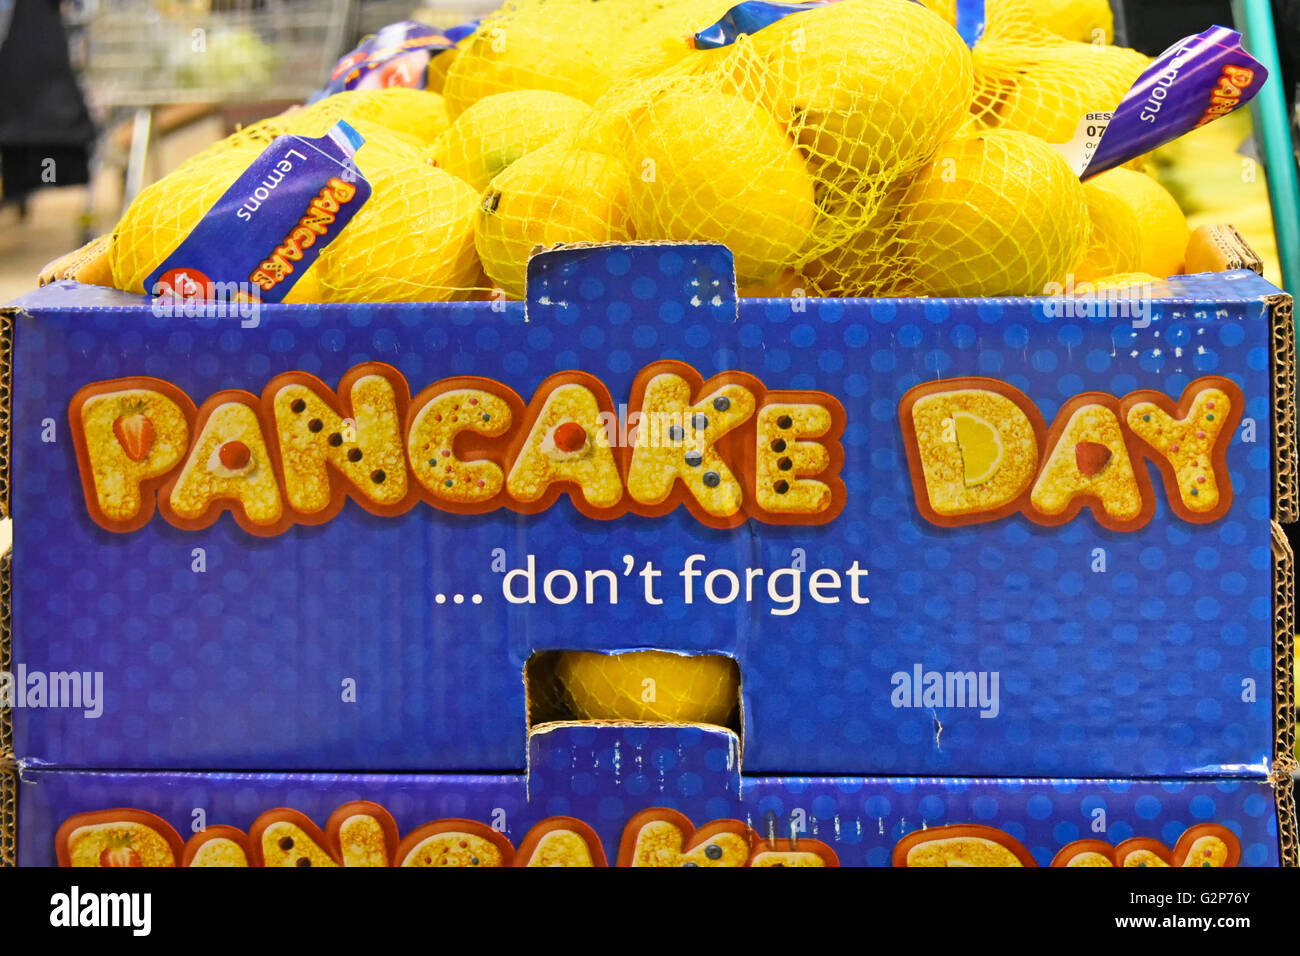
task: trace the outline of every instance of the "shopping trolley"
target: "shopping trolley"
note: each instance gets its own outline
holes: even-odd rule
[[[123,198],[128,203],[143,185],[156,108],[170,104],[215,104],[267,100],[302,101],[320,86],[349,41],[350,0],[88,0],[80,8],[81,58],[89,103],[109,121],[130,115],[132,127]]]

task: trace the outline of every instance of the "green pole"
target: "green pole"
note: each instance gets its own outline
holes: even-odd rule
[[[1300,290],[1300,186],[1297,181],[1297,168],[1287,101],[1283,88],[1275,28],[1269,0],[1232,0],[1233,16],[1249,52],[1269,70],[1270,79],[1251,104],[1257,139],[1263,150],[1277,243],[1285,288],[1294,295]]]

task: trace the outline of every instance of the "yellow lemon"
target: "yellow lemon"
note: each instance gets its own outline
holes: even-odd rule
[[[1085,184],[1090,232],[1088,248],[1081,262],[1075,268],[1076,281],[1089,281],[1108,276],[1141,271],[1142,234],[1141,225],[1133,208],[1120,196],[1105,187],[1102,176]]]
[[[1009,130],[993,130],[948,142],[911,183],[903,200],[899,237],[917,280],[928,294],[938,296],[1040,295],[1050,283],[1061,282],[1084,254],[1088,237],[1087,201],[1082,184],[1059,153],[1037,137]]]
[[[514,0],[486,18],[473,36],[461,42],[442,87],[452,119],[476,101],[491,94],[518,89],[546,89],[591,103],[620,81],[659,72],[684,59],[691,50],[686,37],[716,21],[735,4],[735,0],[643,0],[593,3],[589,0]]]
[[[391,87],[373,90],[344,91],[325,98],[307,107],[284,116],[287,131],[310,136],[324,135],[339,119],[353,124],[357,121],[367,121],[404,135],[419,143],[430,143],[447,130],[450,123],[443,98],[436,93],[402,87]]]
[[[640,240],[702,241],[723,243],[732,250],[741,280],[768,282],[797,260],[811,233],[816,212],[813,181],[798,150],[772,116],[738,94],[685,88],[669,88],[643,106],[631,123],[624,156],[629,175],[630,208],[635,236]]]
[[[941,142],[951,137],[965,120],[973,91],[973,69],[970,51],[955,31],[937,14],[909,0],[842,0],[788,16],[752,35],[753,46],[779,77],[780,110],[790,116],[791,131],[815,166],[826,169],[828,178],[895,172],[917,166],[930,157]],[[914,85],[924,84],[924,95]]]
[[[641,651],[614,655],[572,651],[560,654],[555,673],[578,719],[684,723],[725,724],[739,702],[739,675],[734,659],[722,656],[688,656],[658,651]]]
[[[355,156],[356,165],[371,185],[371,196],[288,293],[286,301],[410,301],[448,299],[471,282],[477,268],[473,244],[473,218],[478,196],[467,184],[422,162],[420,151],[405,138],[362,120],[354,124],[365,140]],[[203,153],[139,193],[111,234],[108,253],[115,287],[128,291],[145,292],[144,280],[166,259],[265,147],[247,139],[235,147]]]
[[[600,153],[555,144],[529,153],[494,178],[481,198],[477,212],[475,236],[478,255],[489,278],[510,295],[521,299],[525,292],[526,265],[529,257],[536,251],[561,243],[622,241],[630,238],[626,172],[617,159]]]
[[[373,160],[359,168],[372,179],[372,196],[338,237],[325,248],[317,264],[323,302],[382,302],[437,301],[459,298],[478,276],[473,227],[478,195],[471,187],[442,170],[408,162],[388,164]]]
[[[567,95],[541,90],[519,90],[490,95],[481,99],[464,111],[434,147],[433,152],[437,164],[481,192],[495,176],[531,150],[547,144],[576,129],[591,109],[582,102]]]
[[[586,0],[552,0],[546,4],[526,3],[510,5],[484,19],[478,30],[460,43],[442,84],[448,110],[453,120],[477,101],[492,94],[525,89],[547,90],[590,102],[608,85],[611,46],[620,34],[612,18],[620,4],[594,4]]]
[[[997,429],[984,419],[968,412],[956,412],[953,417],[955,436],[962,456],[964,471],[964,480],[967,487],[975,487],[988,481],[996,474],[1001,465],[1004,451],[1002,441]]]
[[[1089,180],[1086,186],[1090,191],[1106,193],[1127,206],[1136,218],[1140,235],[1140,251],[1136,270],[1165,278],[1183,272],[1186,251],[1190,238],[1190,229],[1185,215],[1173,195],[1150,175],[1120,167]]]

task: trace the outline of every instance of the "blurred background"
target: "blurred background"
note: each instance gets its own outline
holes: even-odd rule
[[[323,86],[337,60],[384,24],[411,19],[451,27],[499,7],[499,0],[106,0],[0,0],[0,304],[34,287],[41,265],[112,228],[129,197],[189,156],[242,125],[304,101]]]
[[[0,0],[0,304],[31,289],[41,265],[112,227],[127,200],[144,185],[169,171],[180,161],[243,124],[303,101],[323,85],[334,63],[367,35],[390,22],[414,18],[444,28],[480,16],[499,4],[491,0],[28,0]],[[1268,278],[1281,285],[1273,218],[1250,111],[1244,110],[1168,146],[1155,157],[1157,175],[1181,202],[1194,228],[1204,223],[1233,222],[1265,259]],[[1223,0],[1115,0],[1116,42],[1156,55],[1179,39],[1217,23],[1232,24],[1235,5]],[[1274,0],[1271,7],[1283,65],[1283,84],[1294,129],[1300,43],[1300,0]]]

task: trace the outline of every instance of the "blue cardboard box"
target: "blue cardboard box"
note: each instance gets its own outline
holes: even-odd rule
[[[562,250],[533,258],[529,302],[236,308],[229,315],[193,314],[122,294],[56,283],[6,309],[11,360],[12,742],[24,781],[23,860],[48,863],[54,827],[76,813],[128,805],[184,826],[176,789],[212,795],[213,821],[244,829],[294,786],[298,812],[322,825],[333,801],[410,799],[400,832],[448,814],[492,823],[474,793],[511,791],[520,809],[504,831],[514,846],[568,801],[585,814],[611,861],[630,812],[677,805],[695,821],[738,818],[760,833],[767,804],[784,814],[790,793],[823,793],[813,819],[868,832],[859,793],[893,808],[859,844],[830,841],[843,860],[878,862],[914,823],[977,825],[974,793],[1017,793],[1003,827],[1042,865],[1087,828],[1058,814],[1054,793],[1122,793],[1129,835],[1177,846],[1173,829],[1215,816],[1234,821],[1246,862],[1290,858],[1293,808],[1273,786],[1294,743],[1289,553],[1273,521],[1293,518],[1296,491],[1290,298],[1248,270],[1174,278],[1146,296],[988,300],[736,300],[730,255],[717,246],[648,246]],[[543,810],[538,743],[557,728],[531,726],[527,663],[545,651],[645,648],[734,657],[742,690],[723,778],[688,774],[601,811],[609,775],[573,776],[569,745],[551,751],[567,780]],[[568,470],[554,440],[560,418],[602,434],[595,471]],[[670,447],[700,415],[703,454],[693,460]],[[227,793],[242,778],[257,796],[235,806]],[[1266,812],[1246,813],[1246,794],[1265,800]]]
[[[1181,779],[1034,779],[740,775],[732,734],[699,728],[568,726],[533,735],[529,774],[275,774],[27,770],[19,788],[18,865],[95,865],[113,832],[142,824],[163,835],[156,849],[179,865],[426,865],[419,851],[445,833],[487,850],[464,860],[464,865],[802,865],[887,866],[986,863],[993,865],[1278,866],[1283,860],[1278,808],[1270,782],[1261,778]],[[348,839],[344,818],[374,815],[386,836],[381,853],[356,852],[362,841]],[[136,839],[143,854],[150,842]]]

